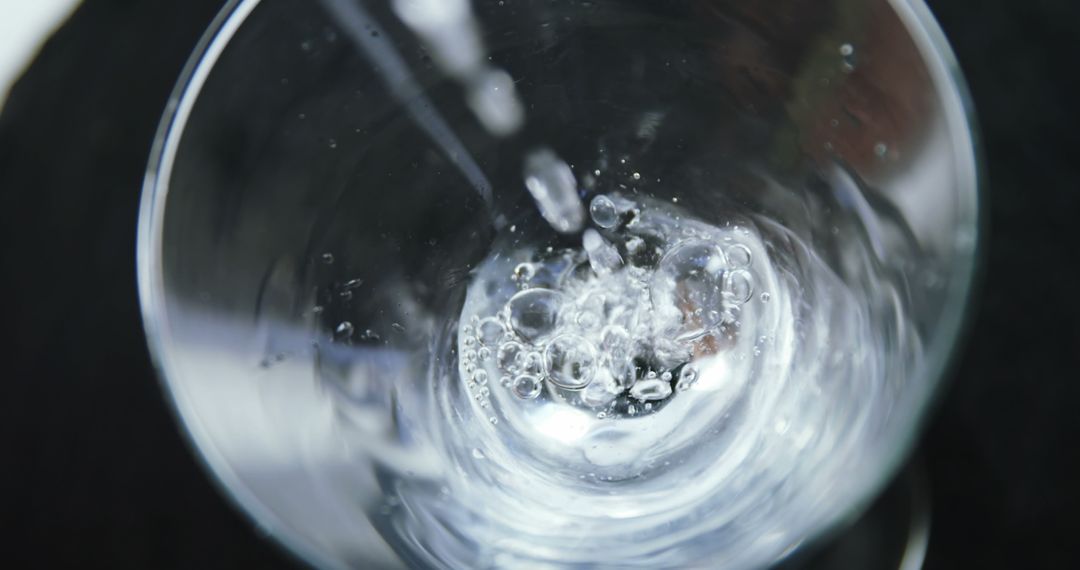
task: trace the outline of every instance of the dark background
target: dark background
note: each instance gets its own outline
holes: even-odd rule
[[[2,345],[5,368],[0,385],[0,518],[6,567],[226,568],[237,567],[295,567],[296,562],[264,538],[220,496],[180,436],[152,370],[142,336],[134,276],[135,225],[140,187],[152,137],[169,93],[191,49],[220,6],[221,0],[156,1],[88,0],[46,46],[0,115],[0,317],[9,335]],[[1080,513],[1080,334],[1076,228],[1080,221],[1077,182],[1080,177],[1076,24],[1080,21],[1080,5],[1068,0],[931,0],[931,6],[954,47],[972,89],[981,125],[989,184],[989,227],[981,294],[974,305],[969,336],[957,359],[954,379],[923,438],[920,453],[929,475],[934,514],[928,568],[1080,568],[1072,522]]]

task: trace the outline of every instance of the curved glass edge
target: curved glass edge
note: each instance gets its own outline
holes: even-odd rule
[[[891,481],[909,457],[915,444],[922,436],[927,420],[942,398],[959,350],[966,342],[975,294],[979,289],[985,252],[986,215],[985,176],[982,146],[973,101],[956,57],[943,31],[924,0],[889,0],[919,49],[942,99],[944,115],[950,135],[957,144],[953,147],[957,168],[957,227],[970,233],[970,245],[962,252],[954,241],[956,260],[952,267],[950,283],[946,298],[950,300],[937,325],[936,336],[940,340],[932,344],[921,370],[920,392],[911,397],[909,411],[914,416],[912,429],[899,431],[892,441],[886,441],[889,451],[882,456],[876,473],[872,473],[849,514],[818,537],[826,539],[860,516]]]
[[[194,49],[169,99],[154,140],[144,181],[139,211],[136,262],[142,317],[152,360],[190,448],[214,479],[222,494],[234,503],[261,529],[302,560],[323,567],[337,567],[336,561],[326,558],[316,547],[282,530],[289,527],[244,486],[197,421],[184,421],[195,419],[181,388],[172,381],[174,366],[166,349],[171,343],[163,287],[163,269],[156,253],[161,250],[161,225],[170,176],[181,132],[205,81],[229,41],[261,0],[228,0]],[[922,371],[928,381],[921,383],[922,393],[913,398],[916,428],[899,432],[894,451],[883,461],[847,517],[834,522],[833,532],[863,512],[891,479],[908,456],[941,394],[957,349],[965,343],[974,294],[978,287],[985,254],[986,215],[985,175],[982,149],[973,101],[955,55],[937,21],[923,0],[888,0],[919,46],[937,85],[948,98],[944,101],[951,134],[962,138],[956,149],[961,178],[969,177],[967,196],[961,191],[959,212],[969,218],[975,236],[970,254],[960,255],[947,298],[960,300],[941,319],[938,334],[948,342],[935,344]],[[821,540],[832,532],[811,533]]]
[[[192,51],[169,98],[153,142],[142,188],[137,227],[136,265],[142,320],[152,361],[160,383],[187,444],[201,465],[211,476],[219,492],[253,522],[258,531],[273,538],[273,543],[304,562],[321,567],[341,567],[340,561],[327,558],[320,550],[288,531],[288,525],[245,486],[198,421],[181,386],[174,382],[175,363],[171,359],[170,347],[172,342],[163,283],[163,269],[159,254],[162,244],[162,225],[169,180],[184,126],[207,78],[227,44],[261,0],[227,0]]]

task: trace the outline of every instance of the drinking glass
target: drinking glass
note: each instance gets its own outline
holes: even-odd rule
[[[147,336],[166,390],[197,452],[227,494],[267,533],[319,567],[757,567],[771,565],[858,516],[903,462],[945,373],[968,303],[977,248],[979,171],[973,119],[961,76],[941,32],[921,0],[480,1],[444,4],[467,12],[479,42],[462,44],[509,77],[523,117],[520,130],[494,133],[451,69],[455,56],[405,24],[400,3],[357,1],[347,13],[299,0],[229,1],[195,51],[167,107],[146,177],[139,232],[139,284]],[[581,403],[577,388],[542,384],[524,401],[494,378],[481,387],[466,357],[473,339],[495,359],[471,320],[472,298],[501,295],[499,254],[524,245],[581,262],[581,234],[554,232],[539,215],[523,173],[536,155],[564,161],[586,207],[600,195],[611,197],[645,225],[679,219],[709,236],[753,235],[754,282],[727,323],[743,332],[713,347],[728,368],[684,392],[663,387],[663,400],[621,398],[608,417]],[[737,252],[724,245],[724,275],[735,275]],[[694,240],[665,234],[670,253]],[[592,438],[617,433],[605,456]]]

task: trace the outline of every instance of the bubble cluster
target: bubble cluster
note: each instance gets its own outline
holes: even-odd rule
[[[503,263],[505,273],[493,276],[485,291],[509,291],[501,302],[489,297],[480,310],[463,316],[460,368],[466,382],[483,407],[489,400],[488,378],[500,379],[490,384],[521,403],[538,400],[592,410],[593,417],[608,420],[657,414],[676,394],[694,389],[700,372],[692,363],[730,346],[738,333],[742,308],[754,294],[754,251],[738,239],[746,232],[737,226],[725,231],[701,224],[679,224],[672,216],[656,214],[622,195],[596,195],[588,207],[592,226],[581,235],[579,247],[522,249]]]

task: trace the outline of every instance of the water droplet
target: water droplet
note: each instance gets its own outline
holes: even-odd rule
[[[740,269],[726,273],[724,286],[726,291],[734,302],[740,304],[746,303],[752,295],[753,291],[753,278],[749,272]]]
[[[535,376],[529,375],[523,375],[518,377],[514,380],[512,390],[515,396],[521,399],[533,399],[539,396],[542,389],[542,381]]]
[[[326,252],[328,253],[323,253],[320,257],[321,261],[325,264],[329,265],[334,263],[335,258],[332,253]]]
[[[395,322],[391,324],[391,328],[396,331],[400,333],[405,333],[406,329],[402,324]]]
[[[768,292],[762,292],[760,295],[760,300],[764,303],[765,303],[769,302],[771,298],[771,294]]]
[[[641,177],[640,173],[636,172],[635,172],[632,174],[632,178],[635,180],[640,180],[641,178]]]
[[[855,48],[850,44],[846,43],[840,46],[840,54],[842,58],[841,70],[845,73],[851,73],[855,70],[856,64],[856,59]]]
[[[752,254],[749,248],[742,244],[736,244],[727,248],[725,252],[730,267],[735,268],[745,268],[750,266],[752,262]]]
[[[485,128],[491,133],[497,136],[506,136],[518,130],[524,121],[525,112],[517,96],[513,78],[503,70],[493,69],[481,73],[477,78],[473,79],[467,89],[467,103]]]
[[[602,228],[609,229],[614,227],[618,224],[619,218],[618,212],[615,205],[611,199],[604,195],[598,195],[592,199],[590,206],[590,214],[593,221],[596,225]]]
[[[544,354],[546,369],[552,382],[561,387],[568,389],[579,389],[585,387],[592,379],[595,372],[595,349],[589,341],[576,335],[566,334],[555,338],[548,345]]]
[[[482,347],[478,352],[478,357],[482,360],[487,361],[491,356],[491,352],[490,348],[486,347]]]
[[[493,425],[497,425],[499,421],[497,417],[493,416],[492,416],[487,419],[489,419],[489,423]]]
[[[562,303],[562,295],[552,290],[539,288],[522,291],[516,294],[509,301],[507,307],[511,329],[522,339],[530,342],[541,338],[547,335],[554,329],[558,313]]]
[[[478,336],[481,343],[486,346],[497,346],[504,336],[506,332],[504,327],[498,319],[493,317],[489,317],[482,320],[479,325],[478,330]]]
[[[590,228],[584,232],[582,243],[588,257],[590,266],[597,275],[608,275],[622,266],[623,261],[616,248],[596,231]]]
[[[346,341],[350,339],[354,333],[354,327],[352,323],[348,321],[343,321],[336,327],[334,337],[335,335],[335,340],[342,341]]]
[[[474,382],[481,386],[485,386],[488,382],[488,375],[486,371],[482,369],[477,369],[473,374],[472,378]]]
[[[476,338],[471,336],[470,336],[463,338],[463,344],[467,347],[471,347],[476,345]]]
[[[660,379],[666,382],[670,382],[672,380],[673,376],[671,372],[670,371],[666,371],[661,375]]]
[[[463,360],[467,362],[475,361],[477,358],[477,352],[473,350],[466,350],[463,354]]]
[[[585,220],[584,209],[578,196],[576,180],[569,166],[548,149],[540,149],[532,152],[525,158],[525,185],[535,200],[542,216],[555,230],[565,233],[572,233],[580,230]]]
[[[885,143],[880,142],[875,145],[874,150],[875,155],[879,158],[885,158],[888,153],[888,147]]]

